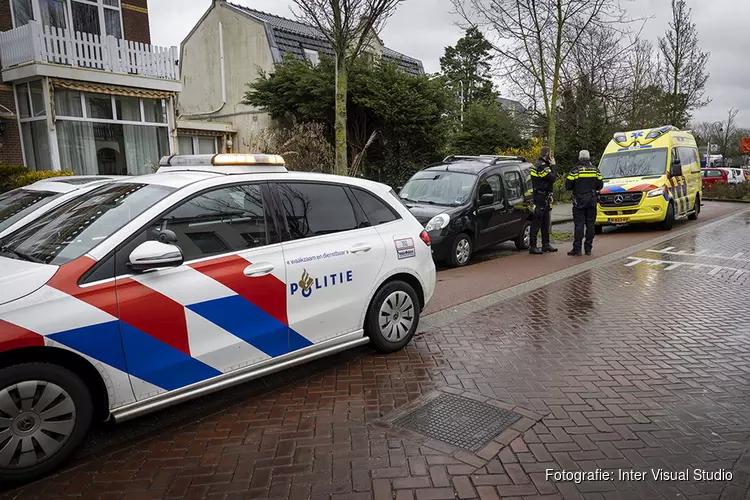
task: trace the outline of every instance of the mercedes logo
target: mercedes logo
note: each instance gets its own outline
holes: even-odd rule
[[[624,200],[624,197],[621,195],[616,195],[614,198],[614,203],[620,205],[618,204],[622,204]]]
[[[19,431],[23,432],[27,432],[31,430],[35,426],[34,420],[30,417],[25,417],[20,419],[17,423],[17,427]]]

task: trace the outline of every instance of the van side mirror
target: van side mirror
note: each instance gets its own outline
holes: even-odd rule
[[[403,186],[398,186],[395,188],[395,192],[398,194],[400,193],[403,188]]]
[[[479,202],[479,206],[485,206],[492,205],[494,202],[494,194],[490,193],[485,193],[480,196]]]
[[[680,162],[679,156],[674,156],[672,162],[672,163],[670,171],[670,175],[673,177],[679,177],[683,175],[682,166]]]

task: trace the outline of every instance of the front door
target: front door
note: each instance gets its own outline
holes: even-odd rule
[[[363,329],[364,307],[379,275],[385,259],[385,246],[377,230],[355,213],[353,195],[342,185],[312,182],[289,182],[276,184],[277,196],[288,233],[282,246],[287,267],[287,294],[291,345],[292,349],[297,347],[294,339],[304,339],[314,344]]]
[[[118,251],[117,263],[125,261],[136,246],[161,234],[173,236],[185,257],[184,265],[174,268],[117,277],[116,286],[124,350],[137,399],[143,399],[167,390],[173,390],[289,353],[288,321],[286,315],[286,274],[280,241],[268,209],[266,184],[249,183],[217,187],[182,202],[156,221]]]
[[[502,180],[499,173],[494,173],[480,180],[478,188],[477,205],[477,241],[479,247],[485,247],[502,241],[504,232],[504,227],[508,211],[505,204],[505,197]],[[493,195],[489,204],[489,195]]]

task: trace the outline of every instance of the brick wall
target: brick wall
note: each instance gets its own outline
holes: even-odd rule
[[[151,43],[149,20],[147,9],[147,0],[125,0],[121,3],[125,39],[147,44]]]
[[[10,4],[11,0],[0,0],[0,31],[7,31],[13,28],[12,24],[11,11]]]
[[[23,158],[21,150],[21,142],[17,120],[15,116],[11,118],[6,118],[0,117],[0,122],[4,127],[4,131],[0,138],[0,164],[13,165],[19,165],[23,164]],[[0,84],[0,105],[3,105],[2,112],[7,108],[15,113],[15,104],[12,90],[9,86]]]

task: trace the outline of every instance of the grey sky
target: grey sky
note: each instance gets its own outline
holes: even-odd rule
[[[711,75],[707,94],[713,101],[696,114],[698,120],[724,120],[729,107],[740,109],[738,120],[741,125],[750,127],[750,67],[747,63],[750,32],[747,28],[747,21],[750,17],[750,0],[713,0],[709,1],[687,0],[693,11],[693,19],[699,28],[702,48],[711,53],[709,68]],[[407,0],[390,20],[382,35],[385,44],[394,49],[422,60],[428,73],[439,71],[439,59],[447,45],[453,45],[463,32],[454,23],[459,19],[450,12],[452,8],[450,0]],[[178,45],[211,4],[211,0],[150,0],[149,5],[153,43],[159,45]],[[653,16],[645,24],[644,35],[653,41],[664,32],[671,17],[670,0],[621,0],[636,17]],[[233,0],[237,3],[278,15],[290,16],[290,0]]]

